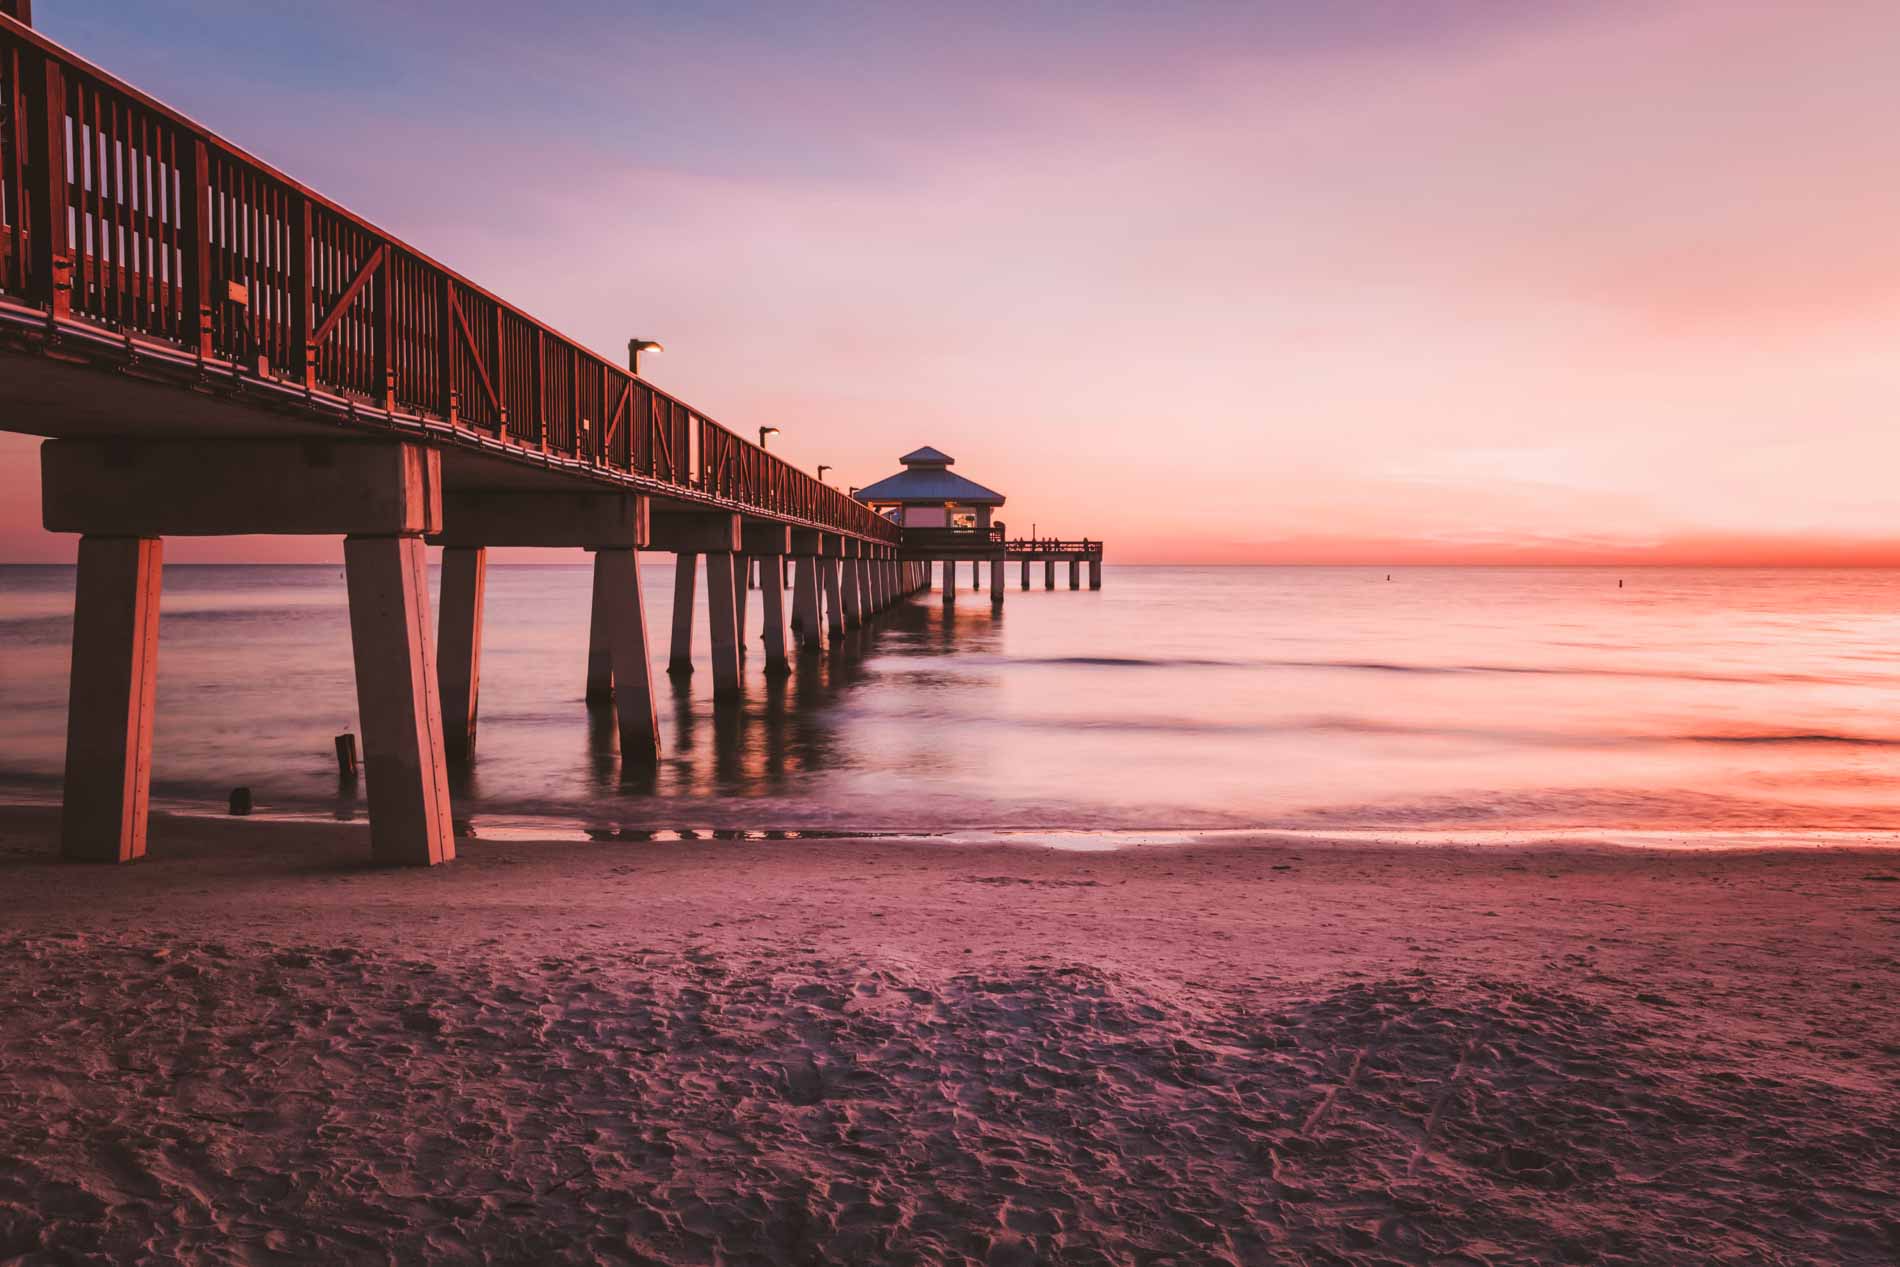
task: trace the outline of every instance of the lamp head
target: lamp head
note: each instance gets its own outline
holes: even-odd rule
[[[659,352],[664,350],[663,346],[659,341],[635,338],[628,341],[628,365],[631,372],[637,375],[639,371],[639,362],[642,352]]]

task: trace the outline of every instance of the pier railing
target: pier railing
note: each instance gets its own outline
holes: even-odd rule
[[[895,543],[899,531],[864,505],[792,466],[169,108],[0,13],[0,294],[44,310],[52,323],[79,319],[128,338],[161,342],[207,363],[364,404],[370,409],[439,419],[529,453],[558,456],[676,488],[687,495]]]
[[[1100,556],[1103,552],[1104,543],[1100,540],[1085,539],[1075,540],[1029,538],[1012,540],[1006,543],[1006,553],[1011,557],[1040,557],[1044,555],[1083,556]]]
[[[902,531],[902,544],[907,550],[927,552],[934,549],[967,551],[986,548],[1001,549],[1004,541],[1001,527],[982,528],[904,527]]]

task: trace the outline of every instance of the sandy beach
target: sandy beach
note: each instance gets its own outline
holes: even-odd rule
[[[1602,847],[1433,848],[1266,838],[1094,854],[885,840],[612,844],[462,842],[459,861],[427,872],[367,869],[361,826],[154,818],[150,859],[121,869],[54,861],[54,810],[0,811],[0,1260],[224,1262],[1107,1263],[1891,1263],[1900,1253],[1900,856],[1847,849],[1674,854]]]

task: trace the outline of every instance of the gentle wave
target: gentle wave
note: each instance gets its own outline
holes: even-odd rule
[[[1721,745],[1742,744],[1789,746],[1900,747],[1900,736],[1768,730],[1730,733],[1623,732],[1416,724],[1357,717],[1325,716],[1259,721],[1182,717],[991,717],[942,709],[934,715],[939,719],[954,719],[964,725],[992,725],[1071,732],[1239,735],[1271,736],[1327,733],[1448,739],[1473,739],[1509,744],[1554,746],[1607,747],[1701,744]]]
[[[1369,660],[1264,658],[1252,659],[1228,659],[1197,657],[1128,657],[1104,656],[1004,657],[968,656],[970,663],[1146,669],[1191,668],[1267,668],[1419,675],[1528,675],[1544,677],[1589,677],[1692,681],[1731,684],[1829,684],[1852,685],[1891,680],[1889,675],[1823,675],[1790,673],[1727,674],[1700,670],[1582,666],[1540,666],[1485,664],[1432,664]]]

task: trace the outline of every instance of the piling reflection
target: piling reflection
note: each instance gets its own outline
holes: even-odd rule
[[[764,654],[750,643],[763,637],[763,613],[752,602],[739,699],[717,700],[710,672],[652,674],[658,698],[662,756],[656,764],[623,761],[614,700],[588,703],[572,770],[597,799],[630,810],[660,811],[657,803],[703,799],[726,801],[796,795],[798,780],[862,763],[849,752],[851,727],[891,706],[868,687],[900,678],[919,729],[902,737],[939,771],[966,767],[974,757],[954,744],[936,745],[930,739],[971,704],[969,692],[995,686],[993,675],[948,664],[951,656],[1000,654],[1003,610],[983,601],[944,606],[927,590],[832,636],[832,625],[821,617],[823,639],[794,644],[789,675],[767,674]],[[494,730],[507,765],[496,772],[511,775],[524,733],[535,722],[552,736],[574,736],[566,700],[532,718],[512,717]],[[480,805],[486,800],[480,749],[450,769],[451,791],[458,805]],[[360,798],[342,792],[336,806],[339,817],[361,813]],[[944,663],[939,671],[924,666],[930,660]],[[508,671],[497,662],[496,677]]]
[[[985,603],[980,610],[939,612],[926,602],[902,602],[859,627],[796,649],[789,677],[765,674],[762,656],[749,656],[741,697],[730,702],[713,699],[703,674],[667,676],[662,731],[664,757],[656,770],[620,769],[616,790],[623,796],[748,798],[790,793],[794,780],[842,765],[842,713],[859,693],[890,672],[891,659],[940,658],[971,649],[992,651],[997,647],[996,614]],[[616,735],[610,716],[590,719],[590,769],[598,785],[610,783],[616,770]],[[933,676],[905,670],[906,680],[934,688]],[[966,674],[957,680],[968,686],[973,680]]]

